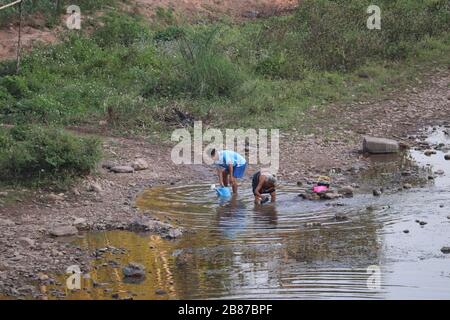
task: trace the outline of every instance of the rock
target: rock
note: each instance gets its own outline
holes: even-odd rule
[[[166,295],[167,293],[166,291],[161,289],[157,289],[155,292],[156,295]]]
[[[444,154],[444,159],[446,160],[450,160],[450,154],[446,154],[445,156]]]
[[[408,183],[407,183],[403,185],[403,188],[406,189],[411,189],[412,187],[412,185]]]
[[[353,187],[349,186],[344,186],[346,187],[343,187],[338,190],[339,194],[340,194],[346,197],[353,197],[354,193],[354,191]]]
[[[12,220],[8,219],[0,219],[0,226],[14,226],[15,224]]]
[[[115,166],[111,168],[110,167],[110,171],[114,172],[115,173],[133,173],[134,171],[133,167],[129,166]]]
[[[440,176],[445,175],[445,171],[443,170],[438,170],[434,172],[435,174]]]
[[[419,225],[423,226],[427,224],[427,222],[423,221],[419,221]]]
[[[89,184],[87,188],[87,191],[92,192],[94,192],[99,193],[103,191],[103,190],[100,184],[95,182],[93,182]]]
[[[131,168],[132,167],[135,171],[140,171],[148,169],[149,167],[148,163],[143,159],[136,159],[132,164]]]
[[[0,198],[3,197],[7,197],[8,196],[8,192],[0,192]]]
[[[348,218],[346,214],[344,213],[336,213],[335,216],[336,221],[344,221],[348,220]]]
[[[59,226],[54,226],[51,230],[50,228],[49,233],[51,236],[58,237],[71,236],[76,235],[78,234],[78,230],[75,226],[69,225],[61,225]]]
[[[399,150],[399,144],[397,141],[389,139],[379,138],[367,136],[363,138],[363,152],[374,154],[397,153]]]
[[[25,237],[22,237],[18,238],[18,241],[22,246],[27,247],[34,247],[35,245],[35,241],[29,238]]]
[[[75,219],[73,223],[73,227],[74,225],[77,229],[78,230],[82,231],[84,230],[88,230],[89,228],[87,221],[85,218],[75,218]]]
[[[117,164],[111,161],[106,161],[102,163],[102,168],[109,170],[113,167],[117,166]]]
[[[143,265],[136,263],[134,263],[132,262],[122,269],[122,270],[124,277],[135,278],[141,278],[145,277],[145,268]]]
[[[176,228],[174,229],[169,230],[169,232],[168,232],[166,237],[170,239],[175,239],[180,237],[184,234],[183,233],[180,229]]]
[[[441,252],[445,254],[450,254],[450,247],[446,246],[441,248]]]
[[[402,231],[406,234],[407,234],[411,231],[407,230]]]
[[[430,150],[425,150],[424,153],[427,157],[428,156],[435,155],[436,153],[436,151],[434,150],[428,149]]]
[[[337,199],[342,197],[343,196],[335,191],[327,191],[329,192],[319,193],[318,194],[321,199],[328,200],[332,200]]]
[[[375,189],[374,191],[373,189],[373,195],[376,196],[381,196],[382,192],[379,190]]]
[[[63,201],[64,199],[64,197],[60,195],[57,195],[53,193],[49,193],[51,194],[47,195],[47,199],[53,201]]]

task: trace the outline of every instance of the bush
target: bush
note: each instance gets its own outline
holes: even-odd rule
[[[56,183],[70,180],[77,177],[87,175],[93,171],[101,157],[100,141],[93,138],[81,138],[68,133],[61,129],[51,128],[47,128],[36,126],[19,126],[9,130],[5,129],[0,129],[0,181],[5,184],[20,182],[43,184]]]
[[[167,68],[162,70],[158,77],[149,79],[144,94],[147,97],[154,94],[164,96],[189,95],[193,97],[200,97],[211,98],[220,96],[231,97],[236,88],[243,83],[245,76],[239,67],[231,61],[223,51],[218,46],[215,40],[219,30],[218,28],[196,31],[184,36],[179,40],[181,60],[172,60],[171,65]]]
[[[124,46],[128,47],[135,43],[149,38],[149,30],[142,24],[140,20],[124,14],[114,13],[110,13],[102,18],[104,25],[96,29],[96,30],[93,36],[99,45],[103,47],[120,46]]]

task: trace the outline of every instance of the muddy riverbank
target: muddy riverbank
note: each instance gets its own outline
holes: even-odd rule
[[[56,281],[52,275],[64,273],[68,265],[80,265],[83,272],[88,272],[91,267],[92,250],[86,245],[72,244],[86,241],[86,231],[98,231],[127,229],[145,216],[176,226],[176,218],[157,216],[151,209],[138,210],[135,199],[153,186],[164,186],[168,188],[178,188],[184,185],[206,184],[215,180],[210,168],[202,166],[176,166],[170,160],[171,145],[156,144],[145,141],[106,137],[104,141],[106,162],[125,165],[144,158],[150,168],[129,174],[117,174],[99,167],[99,173],[76,186],[68,192],[1,189],[0,201],[0,223],[2,230],[0,234],[0,292],[13,297],[43,298],[48,297],[39,290],[41,285],[51,285]],[[364,194],[373,199],[373,188],[384,188],[386,196],[403,192],[406,184],[429,186],[439,176],[433,172],[429,174],[435,177],[419,184],[414,184],[416,171],[397,170],[388,184],[373,177],[389,177],[377,170],[378,163],[360,153],[362,135],[366,134],[393,138],[404,142],[423,153],[427,149],[436,147],[433,141],[428,147],[424,142],[430,133],[420,134],[420,129],[430,124],[448,126],[450,122],[448,88],[449,74],[441,71],[435,73],[422,88],[412,88],[379,101],[362,103],[357,106],[339,106],[341,121],[330,121],[330,114],[339,114],[334,112],[311,111],[310,133],[306,134],[301,130],[283,133],[281,144],[280,180],[294,188],[294,192],[285,194],[297,197],[301,188],[305,188],[320,174],[329,174],[332,169],[334,184],[341,186],[353,185],[355,194]],[[54,226],[75,226],[77,234],[69,237],[53,237]],[[419,133],[419,139],[414,138],[413,133]],[[248,176],[257,169],[250,168]],[[162,228],[162,233],[168,233],[167,229]],[[330,106],[328,111],[338,107]],[[296,182],[301,182],[302,186],[298,187]],[[340,207],[336,202],[333,208]],[[121,248],[119,243],[113,247]]]

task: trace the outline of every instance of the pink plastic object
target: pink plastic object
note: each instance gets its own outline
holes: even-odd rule
[[[326,186],[314,186],[313,188],[313,192],[315,193],[319,193],[327,191],[329,188]]]

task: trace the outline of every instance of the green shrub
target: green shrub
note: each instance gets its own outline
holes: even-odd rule
[[[0,129],[0,180],[3,184],[14,183],[40,184],[57,183],[63,181],[68,181],[74,178],[87,175],[93,171],[101,157],[100,141],[94,138],[80,138],[61,129],[51,128],[47,128],[36,126],[19,126],[12,129]]]
[[[118,46],[124,46],[128,47],[137,42],[145,40],[149,38],[149,31],[139,19],[123,14],[114,12],[102,17],[103,25],[97,28],[93,36],[99,45],[103,47]]]
[[[4,87],[12,96],[18,99],[26,97],[30,92],[27,81],[24,77],[16,76],[5,76],[7,77],[0,78],[0,86]]]

